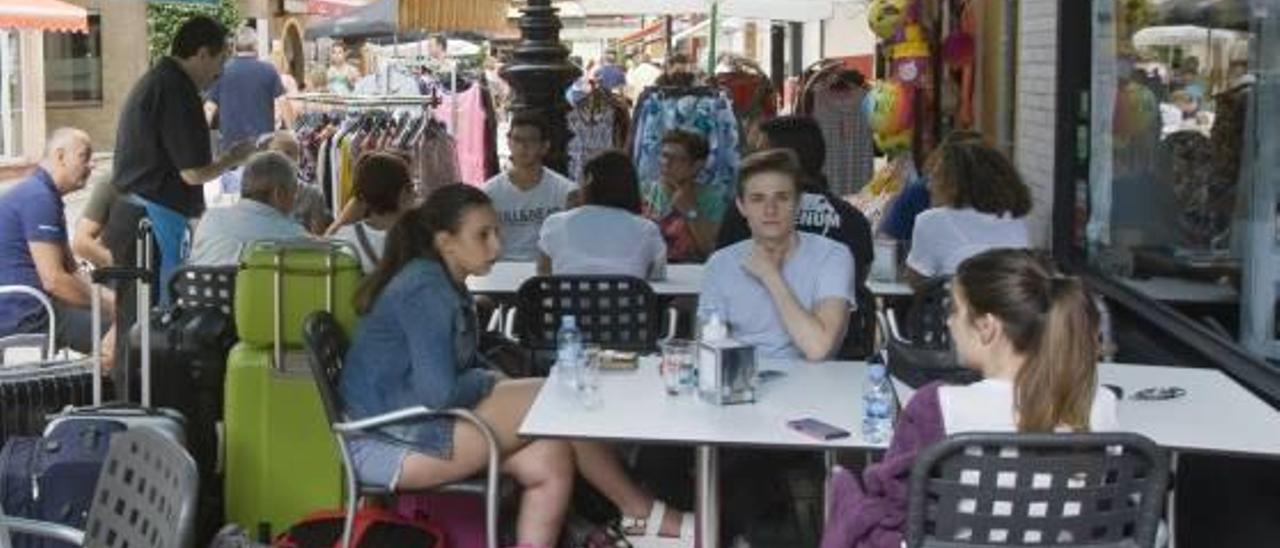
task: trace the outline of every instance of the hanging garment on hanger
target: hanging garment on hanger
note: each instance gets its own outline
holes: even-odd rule
[[[464,91],[441,95],[441,104],[434,111],[434,116],[449,128],[449,133],[453,135],[457,150],[457,164],[461,182],[476,186],[482,185],[487,178],[485,131],[486,121],[481,86],[472,85]],[[455,107],[457,111],[457,127],[453,123]]]
[[[822,130],[826,146],[826,160],[824,168],[830,190],[839,197],[855,194],[872,178],[874,166],[874,152],[872,132],[862,107],[865,91],[861,88],[842,81],[837,73],[825,78],[814,87],[812,95],[812,117]]]
[[[596,90],[575,105],[568,115],[567,122],[572,137],[568,145],[569,167],[569,177],[576,181],[582,183],[582,168],[591,157],[602,151],[623,147],[626,135],[627,115],[617,100],[613,99],[608,91]]]
[[[710,150],[707,164],[699,178],[699,183],[712,185],[726,201],[732,194],[740,158],[740,138],[738,121],[734,114],[731,103],[721,90],[707,87],[677,88],[654,88],[644,91],[635,110],[631,141],[628,147],[632,152],[640,182],[659,180],[661,140],[668,131],[679,128],[697,132],[707,139]]]

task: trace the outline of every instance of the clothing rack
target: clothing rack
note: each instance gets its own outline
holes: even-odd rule
[[[708,97],[712,97],[719,96],[722,92],[719,87],[698,85],[700,86],[652,86],[648,88],[651,92],[659,95],[665,98],[689,96]]]
[[[288,99],[308,103],[355,108],[381,108],[399,106],[421,106],[431,108],[438,106],[441,102],[440,98],[434,94],[426,96],[394,96],[341,94],[321,93],[299,93],[287,95]]]

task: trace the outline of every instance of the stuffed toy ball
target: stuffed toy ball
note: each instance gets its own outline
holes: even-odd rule
[[[890,155],[910,149],[912,140],[913,120],[912,101],[913,87],[898,81],[888,80],[875,83],[864,99],[863,107],[876,141],[881,150]]]

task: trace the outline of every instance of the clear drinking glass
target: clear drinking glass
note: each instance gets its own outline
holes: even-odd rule
[[[666,391],[670,395],[676,395],[690,388],[692,383],[690,382],[693,372],[694,345],[692,341],[681,339],[672,339],[661,343],[662,360],[660,369]]]
[[[577,385],[579,398],[584,407],[588,409],[594,409],[602,403],[600,392],[600,384],[601,358],[600,348],[595,346],[588,346],[584,352],[584,359],[578,370],[578,380]]]

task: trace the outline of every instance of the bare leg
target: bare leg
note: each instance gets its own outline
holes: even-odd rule
[[[517,437],[516,432],[541,384],[539,380],[504,381],[496,385],[493,392],[474,410],[494,431],[503,458],[502,469],[518,482],[524,490],[517,522],[517,535],[520,542],[540,546],[554,546],[568,508],[574,472],[572,451],[566,442],[549,440],[529,441]],[[410,453],[402,464],[398,488],[408,490],[428,488],[469,477],[483,469],[487,461],[487,443],[482,433],[470,423],[457,420],[455,424],[452,459],[446,460],[419,453]]]
[[[540,440],[530,444],[507,459],[503,466],[504,471],[514,477],[523,487],[517,526],[517,537],[521,543],[529,543],[534,546],[555,546],[566,514],[573,486],[574,469],[571,449],[564,441]]]
[[[623,468],[617,455],[611,446],[595,442],[574,441],[570,442],[578,465],[578,469],[587,481],[613,503],[623,515],[638,518],[647,518],[652,510],[654,498],[633,481]],[[660,531],[663,535],[678,536],[680,532],[681,513],[672,510],[665,513]]]

